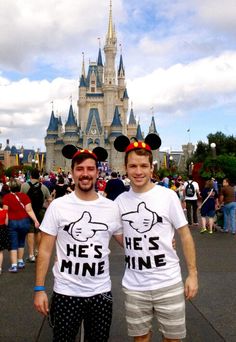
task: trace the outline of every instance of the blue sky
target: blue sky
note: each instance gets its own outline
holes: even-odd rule
[[[162,139],[162,149],[178,150],[190,140],[195,144],[201,140],[207,142],[207,134],[221,131],[227,135],[236,135],[236,0],[205,0],[112,0],[114,22],[118,41],[117,66],[119,59],[119,44],[121,44],[129,98],[136,116],[140,122],[145,135],[147,131],[154,113],[157,129]],[[74,110],[77,111],[78,83],[81,71],[82,51],[85,55],[85,63],[87,68],[89,60],[96,61],[98,52],[98,37],[103,47],[107,30],[109,9],[109,0],[67,0],[34,0],[0,0],[0,142],[5,146],[6,139],[10,138],[10,145],[45,150],[44,139],[51,112],[51,101],[54,101],[54,112],[65,120],[68,114],[71,94]]]

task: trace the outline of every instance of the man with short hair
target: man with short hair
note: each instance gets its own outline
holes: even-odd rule
[[[45,212],[44,205],[46,200],[48,206],[52,199],[50,193],[48,189],[45,185],[40,182],[40,175],[39,170],[35,168],[36,169],[32,169],[30,176],[30,181],[26,182],[21,185],[21,192],[26,194],[30,197],[32,206],[38,221],[41,223]],[[40,239],[40,234],[39,229],[36,229],[32,223],[29,232],[27,236],[28,249],[29,257],[25,260],[31,263],[35,263],[35,257],[37,254],[38,246]],[[36,193],[36,196],[32,195],[32,191]]]
[[[188,224],[197,226],[198,224],[198,217],[197,213],[198,203],[198,198],[200,198],[200,192],[198,183],[193,179],[192,175],[189,175],[188,180],[184,182],[184,192],[186,207]],[[192,192],[191,190],[192,187]]]
[[[151,332],[153,316],[157,317],[164,342],[178,342],[186,336],[185,317],[185,299],[192,299],[197,294],[198,284],[194,243],[178,198],[172,190],[155,185],[151,181],[153,169],[153,159],[150,146],[143,142],[130,143],[124,150],[124,141],[117,139],[116,149],[121,152],[125,151],[125,168],[131,183],[131,190],[120,195],[115,201],[119,205],[123,228],[126,267],[122,283],[125,295],[126,317],[129,336],[133,336],[135,342],[149,342],[151,338]],[[187,266],[188,275],[183,286],[178,256],[172,246],[172,241],[176,230],[179,234]]]
[[[227,233],[230,231],[234,236],[236,232],[236,222],[235,218],[236,210],[236,205],[234,188],[231,184],[229,179],[228,178],[224,178],[220,194],[220,205],[223,205],[224,221],[224,223],[223,232]]]
[[[98,157],[96,153],[88,150],[79,150],[72,154],[69,150],[63,154],[68,158],[72,159],[71,170],[76,190],[66,196],[55,199],[48,208],[40,228],[42,234],[36,268],[36,281],[34,303],[36,310],[44,315],[48,315],[49,311],[48,297],[45,291],[45,279],[54,245],[56,244],[56,261],[53,268],[54,278],[54,289],[50,313],[50,318],[53,328],[53,341],[60,342],[65,341],[70,342],[74,341],[81,325],[82,320],[84,321],[85,339],[89,342],[104,342],[108,341],[112,315],[112,304],[111,283],[109,271],[109,242],[112,236],[117,234],[117,238],[121,237],[121,225],[118,205],[95,192],[95,185],[98,174]]]
[[[104,196],[108,198],[108,199],[115,200],[115,198],[126,190],[124,184],[122,180],[118,178],[118,176],[117,172],[113,171],[112,173],[111,171],[111,178],[107,183],[104,192]]]

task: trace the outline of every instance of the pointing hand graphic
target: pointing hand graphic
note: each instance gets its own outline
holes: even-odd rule
[[[108,230],[108,228],[106,224],[96,222],[92,222],[92,218],[90,213],[85,211],[79,220],[71,223],[68,225],[64,227],[64,230],[68,232],[74,239],[78,241],[85,242],[90,238],[91,238],[95,235],[97,231],[104,231]]]
[[[137,211],[127,213],[122,215],[122,220],[125,221],[129,222],[130,226],[138,232],[140,233],[144,233],[150,230],[153,226],[154,225],[159,222],[163,222],[161,217],[157,215],[157,213],[152,211],[147,208],[145,203],[143,202],[138,205],[137,210]]]

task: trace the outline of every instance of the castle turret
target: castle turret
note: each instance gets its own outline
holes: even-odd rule
[[[120,58],[120,59],[118,71],[118,80],[119,94],[119,98],[122,99],[124,95],[125,87],[125,71],[123,63],[123,58],[121,53]]]
[[[77,104],[80,117],[77,118],[79,123],[80,127],[84,127],[85,123],[84,122],[80,122],[86,117],[86,85],[86,79],[85,66],[84,57],[84,53],[81,55],[83,56],[82,63],[82,67],[80,80],[79,87],[79,98]]]
[[[74,114],[72,106],[72,104],[71,103],[69,110],[69,112],[67,120],[65,126],[65,132],[63,138],[65,144],[72,144],[77,145],[79,139],[78,132],[78,128]]]
[[[149,127],[149,133],[156,133],[157,135],[157,131],[155,121],[154,116],[152,116],[151,123]]]
[[[144,139],[141,129],[140,123],[138,123],[138,125],[136,135],[136,139],[140,141],[143,141]]]
[[[54,112],[52,109],[49,125],[47,129],[47,133],[45,139],[45,143],[47,151],[46,168],[47,170],[51,170],[54,169],[56,161],[55,162],[54,143],[55,145],[57,138],[58,140],[58,118],[55,117]]]
[[[97,62],[98,78],[97,76],[98,80],[98,86],[99,88],[102,87],[103,81],[103,71],[104,69],[102,59],[101,49],[99,45],[99,50]]]
[[[127,128],[127,134],[129,138],[134,137],[136,136],[137,132],[137,124],[134,114],[133,108],[131,107],[128,123]]]
[[[118,106],[116,106],[113,118],[111,125],[110,130],[109,140],[112,145],[113,146],[115,138],[118,136],[120,136],[122,133],[122,128],[123,130],[122,124],[120,119],[120,115],[119,111]],[[123,158],[122,154],[117,154],[117,152],[115,149],[111,149],[110,152],[110,158],[109,162],[113,167],[114,170],[118,170],[122,164],[123,162]]]

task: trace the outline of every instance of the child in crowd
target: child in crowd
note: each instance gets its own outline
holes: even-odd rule
[[[2,272],[3,254],[3,250],[8,249],[9,251],[9,237],[7,225],[8,225],[8,214],[7,210],[3,209],[2,208],[2,199],[0,196],[0,275]]]

